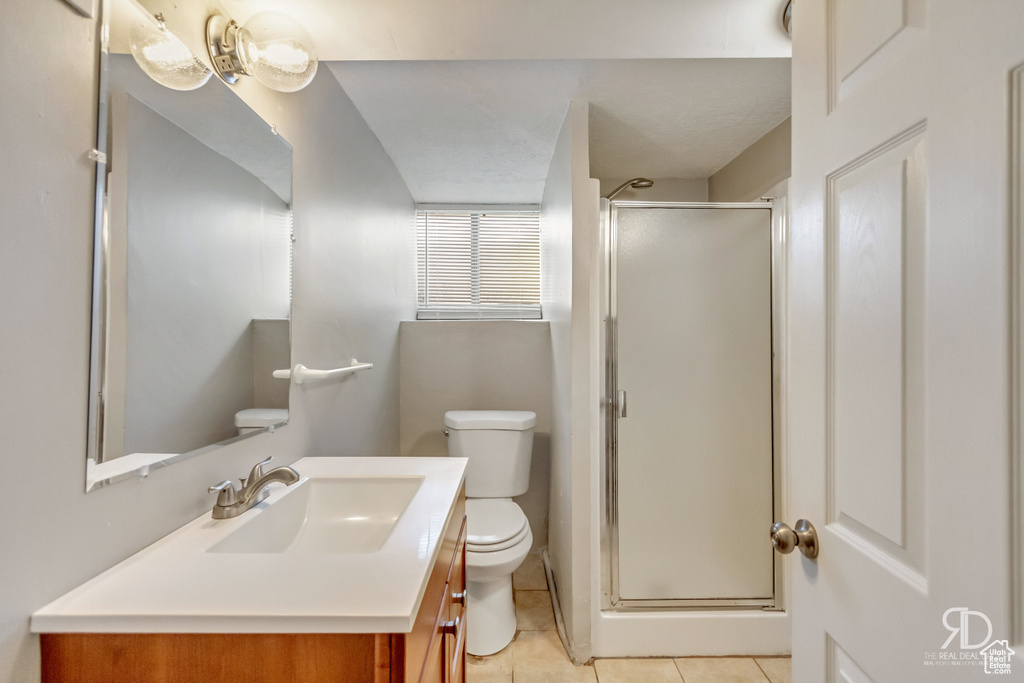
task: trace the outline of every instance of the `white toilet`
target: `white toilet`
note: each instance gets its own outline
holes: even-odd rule
[[[500,652],[511,641],[517,629],[513,600],[512,572],[520,566],[530,551],[533,536],[525,514],[511,498],[526,492],[529,486],[533,436],[536,414],[528,411],[450,411],[445,414],[449,456],[469,458],[466,476],[467,511],[468,523],[466,571],[467,587],[467,651],[478,657]]]
[[[239,436],[288,421],[288,409],[280,409],[252,408],[239,411],[235,416],[235,423]]]

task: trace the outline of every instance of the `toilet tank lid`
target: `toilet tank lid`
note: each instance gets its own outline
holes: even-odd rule
[[[284,422],[288,419],[288,409],[263,409],[255,408],[253,409],[247,409],[237,412],[235,416],[235,426],[240,428],[245,427],[266,427]]]
[[[445,425],[450,428],[465,430],[482,430],[486,429],[523,431],[532,428],[536,425],[536,413],[528,411],[468,410],[466,411],[449,411],[445,413]]]

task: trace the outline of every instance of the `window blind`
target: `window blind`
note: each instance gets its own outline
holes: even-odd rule
[[[417,255],[418,319],[535,319],[541,317],[540,293],[540,238],[539,211],[424,211],[417,211]]]

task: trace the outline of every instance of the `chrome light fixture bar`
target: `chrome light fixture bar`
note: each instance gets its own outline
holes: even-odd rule
[[[207,24],[207,44],[212,62],[219,77],[229,84],[237,83],[239,76],[245,74],[244,68],[238,55],[237,34],[240,28],[234,20],[229,20],[218,14],[210,17]]]

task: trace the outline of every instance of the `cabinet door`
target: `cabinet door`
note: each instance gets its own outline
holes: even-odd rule
[[[424,668],[420,678],[421,683],[465,683],[465,545],[466,523],[464,516],[456,544],[453,558],[447,572],[447,578],[435,621]]]
[[[448,678],[446,680],[451,683],[465,683],[466,633],[466,613],[465,554],[466,550],[465,541],[466,528],[464,523],[455,554],[447,588],[447,599],[450,604],[449,611],[449,628],[446,632],[445,643]]]
[[[450,591],[446,583],[443,598],[439,607],[434,624],[434,628],[428,648],[426,660],[421,675],[419,679],[420,683],[447,683],[449,671],[445,645],[446,641],[445,632],[450,604]]]

